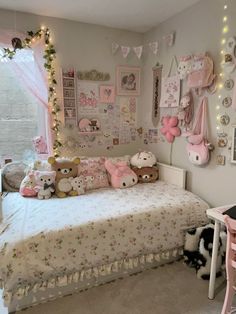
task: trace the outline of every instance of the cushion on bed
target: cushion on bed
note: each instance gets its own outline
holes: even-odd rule
[[[2,172],[3,189],[6,191],[11,192],[15,192],[19,191],[20,187],[20,185],[25,176],[25,170],[27,166],[27,165],[22,162],[18,161],[20,162],[12,162],[7,164],[3,167]]]
[[[101,157],[101,158],[92,159],[92,158],[81,160],[80,164],[78,166],[78,176],[83,175],[85,180],[85,182],[86,190],[90,190],[95,189],[107,187],[109,186],[109,183],[107,174],[106,169],[104,165],[105,160],[106,159]]]

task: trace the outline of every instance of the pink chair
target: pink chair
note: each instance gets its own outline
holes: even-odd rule
[[[223,308],[221,314],[227,314],[231,313],[234,294],[236,290],[235,281],[236,259],[236,220],[232,219],[228,216],[225,216],[225,223],[227,227],[227,239],[226,260],[226,267],[227,281],[227,285],[224,303]]]

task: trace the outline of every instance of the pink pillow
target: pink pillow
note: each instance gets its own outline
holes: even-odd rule
[[[107,174],[106,169],[104,164],[105,162],[105,158],[97,158],[93,160],[93,159],[90,158],[88,159],[81,160],[80,164],[78,166],[78,176],[83,175],[85,180],[86,191],[87,190],[97,189],[100,188],[109,187],[109,183]]]

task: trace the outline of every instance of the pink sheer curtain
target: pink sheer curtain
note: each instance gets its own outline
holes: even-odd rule
[[[48,153],[52,155],[53,149],[52,141],[51,122],[51,116],[48,104],[48,86],[47,73],[44,67],[44,60],[43,56],[45,47],[43,38],[32,44],[32,55],[28,54],[26,55],[24,50],[18,50],[14,58],[8,62],[9,66],[14,72],[17,78],[32,95],[37,99],[40,106],[39,129],[39,135],[42,135],[46,140],[48,148]],[[0,30],[0,47],[11,47],[11,42],[12,38],[17,37],[23,39],[27,36],[21,33],[17,33],[14,31]]]

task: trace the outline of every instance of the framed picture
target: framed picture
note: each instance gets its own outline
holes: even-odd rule
[[[103,85],[101,86],[100,87],[100,103],[114,103],[115,101],[115,87],[111,85]]]
[[[236,164],[236,125],[233,125],[232,128],[232,139],[231,154],[231,163],[232,163]]]
[[[136,96],[140,95],[140,67],[136,67],[118,66],[117,69],[116,86],[117,84],[117,95],[119,95],[130,96],[128,95]]]

